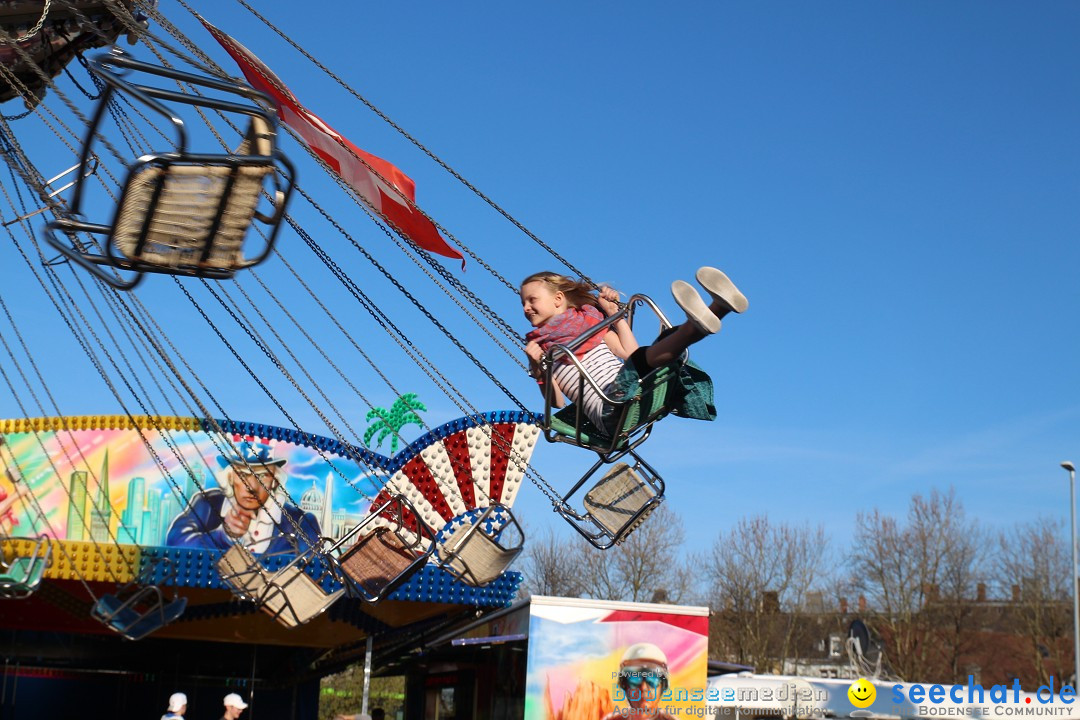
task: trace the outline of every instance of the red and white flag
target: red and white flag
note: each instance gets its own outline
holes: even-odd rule
[[[251,85],[271,98],[275,104],[280,120],[298,133],[312,150],[348,183],[369,206],[424,250],[448,257],[464,260],[462,254],[447,244],[431,221],[415,205],[415,183],[396,166],[360,149],[304,107],[275,74],[252,53],[228,35],[199,17],[201,22],[237,63]]]

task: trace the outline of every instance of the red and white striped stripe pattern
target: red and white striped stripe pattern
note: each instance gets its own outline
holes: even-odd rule
[[[411,458],[392,476],[371,504],[376,507],[394,495],[400,495],[409,501],[433,536],[452,520],[470,510],[496,503],[512,507],[540,432],[535,423],[496,422],[459,430],[429,445]],[[407,513],[402,534],[410,539],[415,539],[418,529],[417,516]],[[373,525],[393,526],[393,518],[380,518],[373,521]],[[433,538],[425,534],[422,540],[426,548]]]

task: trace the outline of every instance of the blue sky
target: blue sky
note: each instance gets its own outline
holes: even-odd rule
[[[856,513],[877,507],[902,513],[912,493],[955,487],[969,513],[990,526],[1068,514],[1064,459],[1080,459],[1078,192],[1080,188],[1080,57],[1074,47],[1080,7],[1071,2],[761,2],[466,4],[426,2],[400,3],[258,3],[261,12],[575,265],[626,292],[646,292],[677,318],[667,285],[708,263],[726,270],[750,298],[750,308],[692,351],[715,379],[720,416],[714,424],[667,419],[642,452],[668,482],[668,503],[685,521],[689,551],[705,549],[719,532],[743,515],[765,513],[778,522],[824,524],[840,548],[848,542]],[[314,111],[362,148],[394,162],[417,181],[419,204],[510,281],[559,264],[233,2],[194,3],[207,18],[258,54]],[[428,304],[514,394],[538,408],[538,395],[522,371],[437,292],[289,139],[284,148],[300,163],[300,181],[390,272]],[[113,413],[118,408],[5,243],[6,293],[51,385],[68,414]],[[169,280],[151,276],[138,295],[170,323],[198,373],[235,418],[288,426],[280,410],[254,386]],[[507,398],[424,320],[393,287],[310,209],[297,202],[291,210],[480,409],[513,408]],[[323,285],[340,320],[400,389],[421,393],[432,427],[460,414],[348,298]],[[260,271],[374,404],[388,405],[395,396],[311,308],[273,259]],[[586,452],[541,444],[534,464],[553,485],[565,487],[589,466]],[[471,261],[462,279],[522,332],[527,329],[515,297]],[[174,0],[161,0],[160,9],[231,73],[237,68]],[[314,359],[310,365],[360,429],[367,406]],[[518,496],[519,514],[534,531],[558,522],[535,487]],[[319,420],[268,367],[261,370],[302,426],[320,431]],[[283,254],[319,284],[301,240],[287,229],[280,240]],[[39,126],[12,128],[37,153],[51,146]],[[20,414],[6,387],[0,387],[0,416]],[[237,348],[256,366],[259,352],[240,337]]]

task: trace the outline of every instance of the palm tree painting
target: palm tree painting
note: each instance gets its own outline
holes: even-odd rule
[[[406,393],[397,398],[389,410],[379,407],[372,408],[365,418],[370,422],[363,438],[364,444],[370,447],[371,439],[377,431],[376,447],[380,447],[383,441],[388,435],[391,439],[390,448],[391,455],[396,454],[400,436],[400,432],[404,426],[411,424],[422,426],[423,422],[417,413],[428,410],[422,402],[418,401],[416,393]]]

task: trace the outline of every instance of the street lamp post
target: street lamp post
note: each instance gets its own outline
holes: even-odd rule
[[[1069,472],[1070,482],[1070,505],[1071,527],[1070,543],[1072,547],[1072,557],[1071,580],[1073,596],[1074,645],[1074,685],[1080,681],[1080,595],[1078,595],[1078,572],[1076,526],[1076,504],[1075,467],[1073,463],[1069,461],[1061,462],[1061,466]]]

